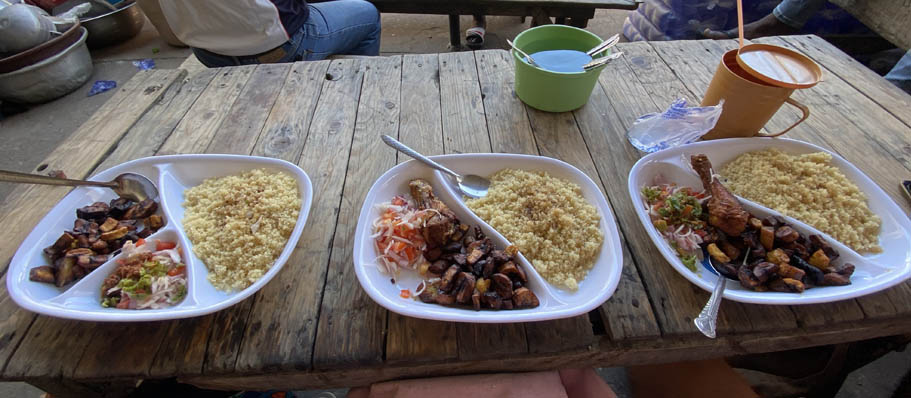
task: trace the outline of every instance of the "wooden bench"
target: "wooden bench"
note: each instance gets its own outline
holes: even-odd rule
[[[594,17],[595,9],[636,9],[640,0],[370,0],[381,13],[432,14],[449,16],[450,36],[452,49],[457,51],[461,46],[460,37],[459,16],[476,14],[506,16],[532,17],[532,26],[550,22],[552,17],[559,24],[567,24],[583,28],[587,26],[588,20]]]

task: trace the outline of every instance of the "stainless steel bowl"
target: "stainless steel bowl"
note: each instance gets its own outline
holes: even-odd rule
[[[59,53],[40,62],[9,73],[0,74],[0,100],[21,103],[42,103],[59,97],[74,91],[85,83],[91,76],[93,69],[92,61],[85,43],[88,34],[85,28],[80,28],[82,32],[80,39]]]
[[[135,1],[124,1],[116,5],[118,10],[109,12],[96,16],[85,18],[80,18],[81,25],[88,30],[89,34],[87,42],[88,47],[93,49],[107,46],[123,42],[137,35],[140,31],[144,23],[145,17],[140,8],[136,5]]]

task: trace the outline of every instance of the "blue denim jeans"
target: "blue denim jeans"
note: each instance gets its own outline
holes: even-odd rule
[[[825,4],[827,0],[783,0],[773,11],[773,15],[780,21],[793,28],[798,29],[802,29],[809,19],[821,9]]]
[[[363,0],[338,0],[309,4],[309,17],[304,24],[282,47],[286,54],[279,62],[292,62],[306,60],[322,60],[333,54],[368,55],[374,56],[379,54],[381,27],[379,13],[370,2]],[[260,63],[256,56],[237,57],[220,55],[201,49],[193,48],[193,52],[204,65],[211,67],[233,66]]]

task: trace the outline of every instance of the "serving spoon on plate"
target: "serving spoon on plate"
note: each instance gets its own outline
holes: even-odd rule
[[[448,174],[456,179],[460,191],[466,196],[473,198],[478,198],[486,196],[490,185],[490,181],[483,177],[475,175],[461,175],[430,159],[424,156],[391,137],[387,135],[382,135],[382,141],[389,146],[433,168]]]
[[[114,180],[106,182],[57,178],[46,176],[2,170],[0,170],[0,181],[6,182],[64,186],[96,186],[110,188],[121,197],[127,199],[138,202],[147,199],[154,199],[158,197],[158,191],[154,183],[144,176],[134,173],[124,173],[117,176]]]

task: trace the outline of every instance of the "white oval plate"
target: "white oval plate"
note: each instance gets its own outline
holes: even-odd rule
[[[38,224],[28,236],[14,255],[7,274],[7,288],[14,301],[27,310],[51,316],[78,320],[126,322],[163,320],[199,316],[227,308],[256,292],[272,279],[288,260],[303,230],[312,201],[312,187],[308,175],[296,165],[279,159],[234,155],[195,155],[152,156],[124,163],[93,176],[90,180],[107,181],[124,172],[132,172],[144,175],[156,184],[159,190],[159,213],[165,218],[165,226],[148,238],[179,242],[188,271],[188,294],[182,302],[170,308],[142,310],[131,310],[101,307],[100,290],[103,280],[116,268],[115,257],[78,281],[62,288],[49,284],[29,281],[29,271],[32,267],[49,264],[42,250],[56,241],[63,231],[72,229],[77,208],[99,201],[107,202],[117,197],[110,189],[93,187],[77,187],[60,201]],[[243,290],[229,293],[215,289],[207,280],[207,270],[203,262],[193,254],[192,246],[183,231],[181,224],[184,212],[183,193],[185,189],[200,184],[206,178],[231,175],[258,168],[285,172],[296,178],[301,199],[301,209],[291,236],[273,266],[255,283]]]
[[[789,217],[781,217],[803,234],[819,234],[841,254],[836,263],[849,262],[857,266],[850,285],[815,287],[802,293],[768,292],[756,292],[743,288],[738,282],[728,283],[723,298],[748,303],[783,305],[813,304],[849,299],[877,292],[907,280],[911,274],[911,222],[898,205],[878,186],[858,169],[838,155],[821,147],[797,140],[778,138],[739,138],[698,142],[649,154],[638,161],[630,171],[628,187],[631,200],[635,203],[639,218],[650,236],[667,261],[685,278],[706,291],[711,291],[717,279],[716,275],[702,266],[695,273],[684,266],[668,243],[652,224],[647,212],[646,203],[640,192],[642,186],[651,185],[656,175],[662,175],[666,181],[702,190],[702,183],[689,166],[689,155],[707,154],[716,171],[742,153],[769,148],[777,148],[786,153],[795,154],[826,152],[832,155],[831,164],[837,167],[868,196],[868,207],[882,219],[880,242],[884,252],[876,254],[857,253],[829,236],[804,223]],[[759,216],[778,215],[778,213],[753,202],[741,200],[746,210]]]
[[[390,276],[380,273],[374,262],[378,255],[372,243],[372,222],[380,215],[377,204],[389,201],[396,195],[410,196],[408,184],[412,179],[423,178],[430,182],[437,197],[449,206],[463,224],[479,226],[499,250],[508,246],[508,241],[466,207],[452,179],[414,160],[393,167],[378,179],[367,194],[358,220],[353,251],[354,265],[359,282],[372,299],[390,311],[412,317],[446,321],[480,323],[501,323],[539,321],[570,317],[586,313],[604,302],[616,289],[622,270],[622,254],[617,226],[610,207],[600,189],[588,176],[567,163],[547,157],[511,154],[458,154],[431,157],[436,161],[461,173],[488,176],[504,168],[545,171],[551,175],[579,184],[586,200],[598,209],[601,218],[600,225],[605,239],[595,263],[575,292],[559,289],[546,282],[520,253],[518,259],[529,277],[528,287],[539,297],[540,305],[536,308],[516,310],[474,310],[469,307],[448,307],[400,297],[400,288],[414,292],[421,279],[416,272],[402,270],[392,284]]]

